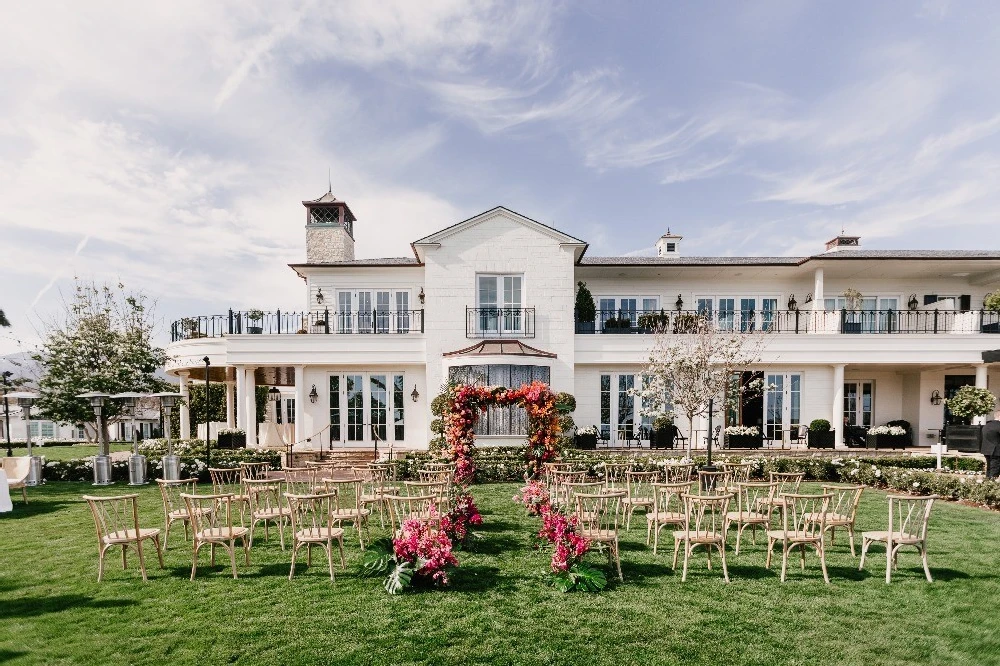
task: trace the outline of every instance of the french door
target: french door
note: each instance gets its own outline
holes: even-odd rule
[[[600,424],[601,436],[614,444],[621,442],[633,435],[641,423],[639,399],[631,393],[639,388],[640,376],[636,374],[618,374],[612,373],[600,375]]]
[[[376,441],[403,441],[405,434],[405,412],[404,377],[402,373],[351,373],[331,375],[329,381],[330,441],[348,445],[372,444]]]
[[[872,419],[874,403],[874,395],[873,390],[874,382],[870,380],[861,380],[859,381],[848,381],[844,383],[844,406],[843,417],[845,425],[865,428],[866,430],[872,426]]]
[[[341,333],[408,333],[410,328],[409,291],[363,289],[356,291],[338,291],[337,331]]]
[[[802,375],[798,373],[765,373],[764,380],[764,437],[773,441],[785,442],[790,436],[790,431],[801,424]]]
[[[523,280],[520,275],[478,275],[477,280],[477,298],[479,334],[487,334],[520,333],[523,328],[523,308],[522,288]]]

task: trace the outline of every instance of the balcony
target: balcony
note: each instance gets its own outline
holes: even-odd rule
[[[951,310],[913,311],[882,310],[878,311],[840,311],[820,312],[793,310],[740,311],[721,311],[710,313],[694,311],[636,310],[621,311],[597,310],[596,322],[582,322],[576,317],[576,334],[645,334],[660,333],[679,334],[696,332],[706,325],[718,330],[751,333],[758,331],[793,334],[1000,334],[1000,313],[988,311],[955,311]]]
[[[467,307],[466,326],[466,337],[474,339],[527,338],[535,338],[535,308],[471,308]]]
[[[291,312],[231,311],[226,315],[214,315],[183,318],[172,323],[170,331],[172,342],[202,338],[212,338],[230,335],[259,334],[370,334],[403,335],[424,333],[424,310],[415,310],[376,310],[360,312],[332,312],[328,310],[308,312]]]

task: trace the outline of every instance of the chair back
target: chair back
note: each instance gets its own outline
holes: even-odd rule
[[[576,511],[576,496],[582,494],[599,494],[604,491],[605,487],[603,481],[595,481],[589,482],[585,481],[576,483],[565,483],[563,487],[567,502],[565,506],[570,511]]]
[[[737,483],[737,511],[744,515],[754,513],[767,514],[773,502],[777,488],[777,483],[762,482],[749,482]]]
[[[182,493],[181,496],[184,500],[188,511],[189,520],[196,535],[207,530],[213,530],[213,537],[228,539],[233,537],[233,526],[232,515],[234,502],[238,501],[233,494],[212,494],[206,495]]]
[[[566,484],[586,482],[586,471],[564,470],[552,470],[550,473],[551,482],[550,499],[558,506],[568,507],[568,503],[569,499],[567,493]]]
[[[664,481],[667,483],[689,483],[691,479],[694,467],[694,463],[669,463],[664,468]]]
[[[832,493],[814,494],[784,493],[781,506],[783,517],[783,530],[786,536],[793,534],[798,538],[804,537],[822,539],[826,524],[826,517],[832,497]]]
[[[334,509],[337,495],[336,491],[326,491],[328,492],[303,495],[288,493],[284,495],[290,509],[293,536],[306,530],[311,537],[332,538],[335,527]]]
[[[617,538],[619,521],[622,513],[622,500],[625,496],[625,491],[614,491],[592,494],[578,494],[575,498],[575,511],[581,536],[600,536]]]
[[[243,474],[241,468],[209,468],[210,479],[212,484],[212,492],[216,494],[242,494],[242,486]]]
[[[402,485],[403,494],[410,496],[418,496],[433,495],[439,503],[444,503],[448,497],[448,487],[446,483],[434,481],[404,481]]]
[[[137,504],[139,494],[127,494],[118,496],[106,496],[102,497],[85,495],[82,497],[88,504],[93,516],[99,542],[103,543],[109,537],[139,539],[139,522]]]
[[[285,493],[304,496],[315,494],[317,483],[318,474],[316,469],[308,467],[285,467],[283,472],[285,487]]]
[[[175,511],[186,510],[186,503],[183,497],[184,494],[197,494],[197,479],[191,479],[183,479],[170,481],[161,479],[156,480],[159,487],[164,506],[165,514],[169,514]]]
[[[726,462],[722,464],[723,470],[730,474],[730,478],[729,483],[735,486],[740,484],[749,482],[751,473],[754,463],[750,462]]]
[[[271,464],[267,462],[240,462],[239,467],[242,481],[253,480],[266,479],[271,469]]]
[[[889,520],[890,538],[896,539],[896,535],[901,535],[905,538],[922,542],[926,542],[929,518],[933,503],[939,496],[935,495],[925,496],[890,495],[886,498],[889,502]]]
[[[396,471],[397,467],[395,463],[390,461],[378,461],[374,462],[368,462],[367,467],[371,469],[376,469],[383,470],[390,482],[396,481]]]
[[[447,470],[453,473],[457,470],[457,464],[453,462],[427,462],[423,464],[423,469],[432,470]]]
[[[326,478],[321,480],[326,492],[336,492],[334,511],[337,512],[353,509],[359,513],[361,508],[362,481],[357,479],[336,479]]]
[[[23,482],[28,478],[30,471],[30,457],[26,456],[17,456],[13,457],[7,457],[3,458],[3,468],[9,482]]]
[[[418,481],[425,482],[441,483],[450,488],[453,482],[454,472],[449,469],[420,469],[417,471]]]
[[[393,532],[401,528],[404,522],[408,520],[415,520],[427,524],[435,524],[439,518],[437,507],[437,497],[433,495],[410,495],[388,494],[384,497],[389,501],[390,513],[390,521]]]
[[[833,495],[829,510],[831,514],[836,514],[845,518],[853,523],[856,517],[857,510],[864,487],[863,485],[822,485],[822,493],[829,493]]]
[[[722,493],[729,484],[730,477],[728,472],[724,471],[714,471],[698,470],[698,487],[697,492],[705,494],[711,494]]]
[[[704,536],[709,535],[720,536],[724,541],[726,533],[726,523],[725,519],[733,494],[717,494],[709,495],[685,493],[683,496],[685,521],[684,531],[688,534],[693,536],[700,535]]]
[[[629,471],[626,474],[626,490],[627,496],[632,503],[639,502],[648,502],[651,506],[653,502],[653,485],[658,481],[660,474],[658,471],[645,472]]]
[[[345,475],[353,479],[353,473],[347,464],[341,461],[306,461],[303,465],[307,468],[314,470],[317,480],[321,481],[324,478],[332,478],[336,476]]]
[[[691,482],[687,482],[655,483],[652,485],[654,502],[653,509],[654,514],[662,514],[669,513],[684,514],[685,510],[683,495],[691,492]]]
[[[778,484],[775,494],[775,498],[788,493],[798,493],[800,485],[804,477],[804,472],[769,472],[769,481]]]
[[[361,468],[355,467],[353,471],[357,480],[361,482],[362,493],[367,496],[374,497],[378,497],[396,490],[390,480],[390,471],[384,467],[365,467]]]
[[[630,463],[609,463],[605,462],[601,465],[605,487],[610,491],[623,490],[627,491],[626,478],[626,473],[630,471],[634,466]]]
[[[276,512],[283,508],[282,499],[282,481],[275,479],[245,479],[243,485],[245,494],[249,499],[252,514],[263,512]]]

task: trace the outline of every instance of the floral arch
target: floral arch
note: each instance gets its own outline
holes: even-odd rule
[[[456,463],[456,482],[462,485],[471,483],[475,470],[471,455],[475,444],[475,426],[481,413],[491,406],[523,405],[528,415],[528,433],[525,452],[526,470],[528,478],[537,478],[543,463],[554,459],[558,452],[559,416],[556,406],[556,396],[545,382],[534,381],[518,388],[510,389],[503,387],[481,387],[464,384],[450,385],[446,391],[448,409],[444,415],[445,433],[448,453]]]

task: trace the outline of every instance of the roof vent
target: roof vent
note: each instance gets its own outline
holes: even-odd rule
[[[826,252],[837,251],[843,249],[851,249],[860,247],[860,236],[848,236],[843,233],[826,242]]]
[[[675,258],[680,256],[679,251],[680,242],[684,237],[672,233],[668,227],[667,233],[660,237],[656,243],[657,257],[670,258]]]

